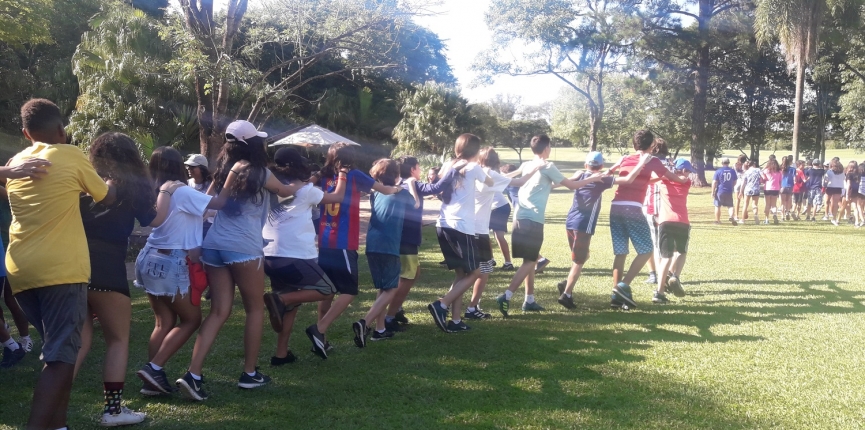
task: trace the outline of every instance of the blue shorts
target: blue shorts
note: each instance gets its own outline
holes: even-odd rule
[[[647,254],[653,252],[653,244],[649,226],[640,206],[618,205],[611,205],[609,217],[610,221],[610,229],[613,245],[614,255],[627,255],[629,252],[628,240],[632,243],[637,254]]]
[[[400,255],[394,255],[378,253],[367,253],[366,255],[373,283],[376,289],[383,291],[391,290],[397,287],[401,270]]]
[[[724,194],[719,193],[714,200],[714,207],[733,207],[734,205],[732,195],[732,193],[722,193]]]
[[[241,263],[256,260],[263,260],[263,255],[253,255],[230,251],[203,248],[200,259],[203,264],[213,267],[225,267],[231,264]]]
[[[172,297],[176,295],[184,296],[189,293],[190,282],[188,265],[186,259],[188,253],[184,250],[160,250],[150,245],[146,245],[140,252],[136,260],[134,285],[145,290],[150,295]]]

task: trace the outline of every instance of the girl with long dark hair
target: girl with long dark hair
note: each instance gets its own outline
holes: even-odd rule
[[[218,334],[231,312],[236,284],[240,292],[246,316],[244,339],[244,368],[238,383],[239,388],[250,389],[266,385],[271,379],[257,370],[256,366],[261,344],[262,328],[261,322],[264,317],[264,285],[262,228],[267,218],[269,202],[268,191],[283,197],[292,196],[299,187],[282,184],[267,168],[267,158],[264,141],[268,134],[258,131],[249,121],[233,121],[226,129],[225,142],[218,157],[213,181],[208,194],[215,195],[227,189],[229,194],[228,200],[215,217],[214,223],[203,242],[201,260],[206,269],[211,295],[211,310],[200,326],[188,372],[177,383],[185,397],[199,401],[206,399],[207,395],[202,388],[203,380],[201,376],[204,362]],[[227,182],[233,176],[233,182]]]
[[[141,393],[145,395],[169,394],[174,391],[163,367],[168,361],[190,338],[201,324],[200,297],[201,291],[193,291],[190,278],[190,265],[200,268],[200,259],[203,234],[202,218],[207,211],[222,208],[228,199],[228,187],[216,198],[196,191],[193,186],[180,186],[174,191],[167,218],[161,225],[153,229],[136,260],[136,286],[145,289],[155,317],[154,326],[148,345],[148,362],[136,374],[145,383]],[[153,179],[149,192],[170,183],[185,182],[186,175],[181,154],[171,147],[160,147],[153,151],[149,165],[150,175]]]
[[[158,227],[167,217],[171,194],[182,182],[167,182],[161,186],[158,197],[152,190],[150,180],[136,144],[129,136],[121,133],[104,133],[90,145],[90,161],[100,176],[111,179],[117,187],[117,200],[109,206],[94,202],[91,196],[81,196],[80,204],[82,219],[89,248],[91,268],[91,281],[88,288],[88,312],[98,317],[106,343],[106,350],[103,369],[105,403],[101,424],[106,425],[122,425],[139,423],[144,420],[146,414],[129,410],[121,405],[129,351],[129,338],[131,319],[131,303],[125,263],[129,238],[138,219],[140,225]],[[93,318],[86,318],[81,335],[82,342],[75,368],[77,373],[88,353],[92,342],[93,330]]]

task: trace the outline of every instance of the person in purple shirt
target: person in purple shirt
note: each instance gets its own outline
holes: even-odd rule
[[[415,187],[417,195],[420,199],[417,206],[409,206],[405,212],[399,254],[402,269],[399,278],[398,288],[388,308],[385,324],[388,331],[401,331],[399,324],[408,324],[408,320],[405,316],[402,306],[420,273],[419,267],[418,250],[422,240],[421,232],[423,211],[423,197],[438,194],[453,182],[455,172],[459,169],[451,169],[442,177],[438,177],[436,183],[424,183],[419,181],[421,171],[418,161],[415,157],[405,156],[399,159],[400,186],[407,191],[411,187]]]
[[[729,167],[730,159],[726,157],[722,159],[722,167],[716,170],[713,177],[712,186],[712,194],[715,210],[715,224],[721,224],[720,220],[721,206],[728,208],[729,220],[735,227],[738,224],[734,216],[734,212],[733,193],[737,179],[737,174],[735,170]]]

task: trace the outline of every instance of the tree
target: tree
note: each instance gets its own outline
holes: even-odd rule
[[[169,32],[175,45],[183,48],[175,68],[194,76],[202,152],[212,159],[221,145],[224,129],[228,122],[240,116],[257,123],[264,123],[276,113],[286,113],[285,107],[298,98],[298,92],[312,82],[333,76],[361,74],[378,69],[406,67],[406,55],[413,50],[399,46],[406,36],[398,30],[410,23],[415,6],[413,1],[358,2],[350,0],[286,0],[265,2],[258,9],[250,10],[255,20],[254,25],[247,15],[247,0],[229,0],[226,12],[215,16],[212,0],[180,0],[184,26],[176,26]]]
[[[54,6],[54,0],[0,0],[0,42],[9,45],[18,47],[27,44],[35,44],[48,43],[52,41],[50,30],[52,24],[50,20],[51,15],[44,12],[51,10]]]
[[[756,0],[756,18],[754,26],[758,40],[765,44],[777,39],[782,45],[787,65],[796,72],[796,88],[792,140],[792,149],[794,157],[798,158],[806,68],[816,59],[819,37],[824,13],[828,10],[840,5],[841,0]]]
[[[520,164],[522,162],[522,151],[529,146],[531,140],[534,136],[542,134],[549,134],[551,129],[549,124],[546,120],[540,119],[529,120],[517,119],[506,122],[503,126],[510,136],[499,144],[512,149],[517,153]]]
[[[413,91],[407,90],[400,93],[400,111],[403,117],[393,130],[393,137],[399,142],[393,154],[414,154],[431,153],[440,154],[451,149],[455,139],[462,133],[469,130],[474,122],[470,116],[467,102],[457,90],[444,84],[429,82],[422,85],[416,85]]]
[[[638,34],[639,26],[635,13],[641,2],[636,0],[494,0],[486,14],[487,24],[494,34],[492,46],[473,67],[483,73],[481,82],[491,82],[496,75],[505,74],[513,76],[550,75],[557,77],[583,97],[589,112],[589,146],[593,151],[597,146],[597,134],[602,122],[605,109],[603,87],[606,74],[621,64]],[[519,58],[513,58],[514,49],[521,51]]]

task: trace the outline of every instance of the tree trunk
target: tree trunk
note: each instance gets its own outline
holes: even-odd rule
[[[590,107],[590,124],[589,147],[589,151],[597,151],[597,134],[599,129],[601,125],[602,118],[600,113],[596,107]]]
[[[792,150],[794,159],[798,159],[799,155],[799,144],[802,115],[802,107],[805,75],[804,48],[803,48],[796,65],[796,88],[794,110],[794,119],[792,139]]]
[[[692,112],[691,161],[697,171],[698,180],[694,185],[700,187],[708,185],[705,176],[705,170],[704,155],[706,138],[705,134],[708,84],[708,75],[711,62],[709,40],[709,23],[714,5],[714,0],[699,0],[699,12],[698,29],[700,45],[697,53],[698,57],[694,75],[694,95]]]
[[[705,168],[709,170],[716,170],[714,166],[714,158],[715,160],[717,154],[717,150],[715,149],[706,149],[705,158]]]

